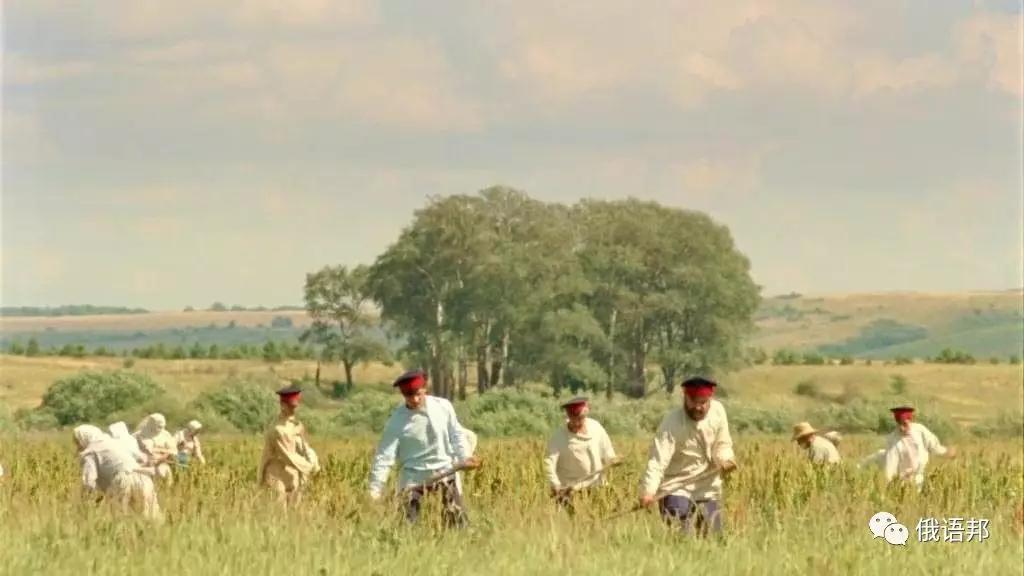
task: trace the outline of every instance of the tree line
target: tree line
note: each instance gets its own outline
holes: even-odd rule
[[[377,313],[391,334],[402,342],[402,360],[428,370],[436,395],[465,398],[473,367],[477,392],[519,385],[525,381],[545,381],[557,392],[566,389],[644,397],[653,378],[647,367],[657,365],[668,391],[685,374],[712,374],[737,366],[743,358],[742,340],[753,328],[752,317],[760,302],[760,290],[750,277],[750,261],[736,249],[729,230],[703,213],[633,199],[617,201],[585,200],[573,205],[543,202],[511,188],[493,187],[474,194],[431,198],[389,247],[370,266],[330,266],[306,276],[305,305],[315,322],[304,339],[340,358],[346,366],[365,360],[376,346],[365,330]]]

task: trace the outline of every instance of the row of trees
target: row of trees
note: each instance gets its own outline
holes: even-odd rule
[[[366,329],[375,311],[403,345],[406,362],[429,370],[435,393],[448,397],[465,397],[471,365],[475,366],[477,391],[514,386],[526,380],[546,380],[555,389],[621,391],[636,398],[648,394],[648,365],[658,365],[669,391],[683,374],[711,373],[734,366],[742,356],[741,340],[753,327],[752,316],[759,303],[759,289],[750,277],[748,260],[735,247],[728,229],[700,213],[635,200],[613,201],[584,200],[573,206],[541,202],[511,188],[493,187],[477,194],[433,198],[371,267],[329,267],[306,276],[305,301],[314,324],[305,339],[341,359],[347,367],[366,358],[375,346]]]
[[[215,343],[207,346],[197,342],[189,346],[183,345],[166,345],[161,343],[119,351],[103,346],[88,349],[84,344],[66,344],[60,347],[42,348],[34,337],[25,345],[13,341],[7,348],[7,352],[14,355],[23,355],[28,357],[49,356],[80,358],[88,356],[99,357],[114,357],[119,356],[144,359],[164,359],[168,360],[187,359],[261,359],[268,362],[276,362],[291,360],[335,359],[312,346],[297,342],[267,340],[262,344],[219,345]],[[378,354],[375,359],[387,360],[386,350]]]

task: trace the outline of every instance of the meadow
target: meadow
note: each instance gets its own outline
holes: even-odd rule
[[[542,437],[507,440],[482,439],[477,451],[485,465],[464,479],[472,526],[454,533],[439,527],[436,501],[430,500],[423,524],[409,528],[399,516],[395,498],[373,505],[364,496],[374,440],[367,438],[333,441],[315,440],[323,466],[299,508],[284,515],[255,483],[261,444],[256,437],[217,436],[206,439],[208,466],[179,470],[176,484],[159,492],[167,522],[155,527],[136,519],[122,519],[80,497],[74,449],[66,432],[58,435],[27,435],[1,449],[10,473],[0,485],[0,562],[4,574],[449,574],[663,574],[683,570],[728,574],[1020,574],[1023,546],[1021,440],[961,443],[956,460],[936,459],[923,494],[884,485],[877,469],[859,470],[848,461],[832,472],[809,467],[792,443],[777,437],[736,434],[739,469],[726,483],[726,534],[722,540],[690,540],[662,525],[654,512],[636,512],[609,520],[609,516],[632,507],[646,455],[646,439],[614,439],[627,464],[613,471],[608,485],[591,496],[573,519],[557,511],[549,500],[541,471]],[[988,519],[989,538],[982,542],[917,542],[915,528],[919,517]],[[913,536],[904,548],[873,539],[867,527],[868,518],[884,509],[909,527]],[[876,446],[876,437],[853,437],[840,445],[845,455],[861,454]]]

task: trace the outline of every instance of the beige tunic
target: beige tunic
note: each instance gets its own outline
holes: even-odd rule
[[[551,487],[557,489],[572,487],[582,488],[603,483],[603,473],[581,482],[585,478],[608,465],[616,456],[610,438],[601,424],[594,419],[586,418],[583,432],[578,433],[570,432],[565,424],[555,430],[549,441],[545,463],[546,474]]]
[[[700,477],[696,482],[690,480],[708,470],[711,466],[734,460],[733,446],[725,410],[721,403],[712,399],[706,417],[697,423],[691,420],[682,407],[671,411],[663,419],[651,445],[649,460],[641,484],[641,495],[677,495],[697,500],[717,499],[721,497],[721,474]]]
[[[265,436],[265,444],[261,463],[260,476],[261,482],[271,488],[280,495],[296,492],[308,477],[316,469],[316,465],[307,458],[304,426],[294,417],[286,417],[282,415],[268,429]]]
[[[822,437],[815,435],[806,450],[810,460],[814,463],[836,464],[841,461],[841,457],[836,447],[829,441]]]

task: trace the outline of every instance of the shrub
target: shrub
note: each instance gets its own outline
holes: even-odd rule
[[[217,415],[229,422],[238,430],[248,432],[256,432],[264,430],[278,412],[278,400],[273,391],[273,386],[279,382],[275,379],[272,383],[269,379],[247,378],[249,379],[230,378],[218,388],[203,393],[190,404],[191,409]]]
[[[39,431],[52,430],[60,427],[60,423],[55,416],[50,411],[22,409],[15,413],[15,421],[20,428],[32,431]]]
[[[1024,434],[1024,416],[1019,412],[1002,412],[998,417],[975,424],[970,430],[973,435],[981,437],[1005,436],[1016,438],[1021,438]]]
[[[84,372],[58,381],[49,388],[43,397],[41,405],[37,410],[51,414],[60,425],[64,426],[100,420],[112,413],[145,403],[158,397],[164,393],[163,389],[146,375],[128,371],[112,371],[108,372]]]
[[[799,363],[799,356],[794,352],[784,349],[780,349],[774,353],[772,361],[773,365],[795,365]]]
[[[996,356],[992,356],[990,359],[990,364],[995,365],[1001,364],[1000,363],[1000,358]]]
[[[843,356],[840,360],[840,365],[853,365],[855,362],[854,358],[851,356]]]
[[[804,380],[797,384],[794,389],[794,394],[811,398],[818,398],[822,395],[819,386],[812,380]]]
[[[813,352],[808,352],[803,355],[802,360],[802,364],[807,365],[824,365],[826,361],[825,357],[820,354]]]
[[[911,358],[904,356],[896,356],[893,360],[894,365],[909,365],[913,363],[913,361]]]
[[[890,389],[893,395],[902,396],[906,392],[908,383],[907,379],[902,375],[893,375],[890,379]]]
[[[1015,355],[1011,355],[1009,358],[1009,363],[1013,365],[1017,365],[1021,363],[1021,359],[1019,356]]]
[[[136,359],[132,357],[128,357],[123,360],[122,365],[124,369],[130,369],[134,367],[136,363]]]

